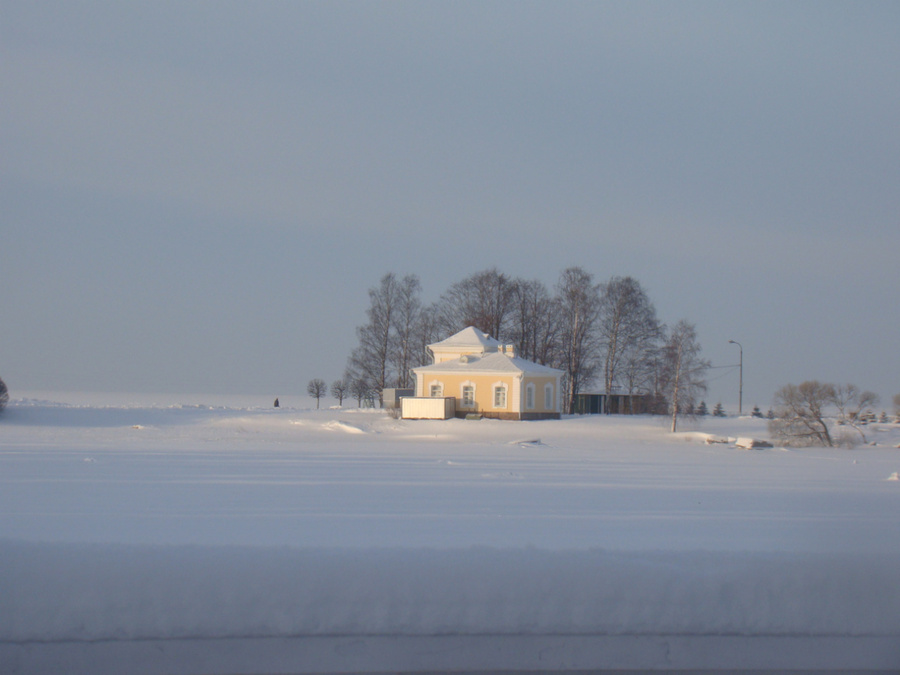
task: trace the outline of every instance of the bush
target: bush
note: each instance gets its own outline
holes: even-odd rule
[[[9,399],[8,390],[6,385],[1,378],[0,381],[0,412],[2,412],[6,406]]]
[[[878,397],[873,392],[863,391],[851,384],[837,386],[816,381],[807,381],[797,385],[787,385],[775,393],[775,419],[770,420],[769,427],[771,435],[786,445],[797,446],[819,446],[832,447],[838,445],[852,446],[861,440],[865,444],[866,438],[862,427],[870,421],[869,407],[877,403]],[[836,438],[829,429],[829,417],[839,427]]]
[[[793,446],[821,446],[832,447],[834,443],[825,418],[826,407],[835,399],[835,389],[833,385],[816,381],[806,381],[798,385],[789,384],[781,388],[775,395],[775,419],[771,420],[769,426],[770,432],[774,438],[786,445]]]

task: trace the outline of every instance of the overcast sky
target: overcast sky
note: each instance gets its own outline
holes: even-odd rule
[[[0,374],[11,389],[114,391],[300,394],[312,377],[340,378],[367,305],[367,291],[387,271],[421,276],[425,301],[435,300],[454,281],[489,267],[553,285],[565,267],[579,264],[600,280],[630,274],[644,285],[664,322],[694,321],[706,356],[717,366],[738,363],[737,339],[744,347],[744,405],[767,408],[777,387],[810,379],[855,383],[889,398],[900,390],[900,2],[493,2],[323,3],[1,2],[0,22]],[[708,403],[737,404],[738,372],[725,368],[712,371]]]

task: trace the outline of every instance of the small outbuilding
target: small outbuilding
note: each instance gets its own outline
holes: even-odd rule
[[[401,399],[405,397],[412,397],[414,394],[414,390],[410,388],[385,388],[382,393],[383,405],[384,409],[397,409],[401,407]]]
[[[642,414],[650,412],[652,397],[642,394],[632,394],[597,392],[584,392],[574,395],[574,414]]]
[[[406,419],[436,419],[443,420],[453,418],[456,412],[456,400],[452,397],[417,397],[409,396],[400,399],[401,418]]]

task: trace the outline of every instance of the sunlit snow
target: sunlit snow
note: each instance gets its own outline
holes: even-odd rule
[[[768,440],[765,420],[747,418],[704,419],[670,435],[665,420],[649,417],[573,417],[543,422],[395,420],[382,411],[294,407],[235,397],[129,397],[37,394],[12,400],[0,421],[0,671],[20,672],[283,672],[712,668],[889,670],[900,667],[900,425],[869,424],[867,445],[851,449],[738,448],[736,440]]]

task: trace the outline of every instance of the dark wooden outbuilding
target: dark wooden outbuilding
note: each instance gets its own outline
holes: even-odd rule
[[[640,394],[633,395],[616,393],[610,394],[603,392],[587,392],[575,394],[574,409],[575,414],[643,414],[650,411],[651,396]]]

